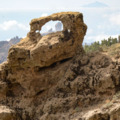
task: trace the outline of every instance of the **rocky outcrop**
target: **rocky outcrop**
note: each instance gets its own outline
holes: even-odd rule
[[[0,102],[1,106],[8,106],[5,108],[10,110],[9,113],[5,113],[6,118],[8,115],[13,116],[8,120],[104,120],[119,120],[119,102],[116,109],[116,103],[119,99],[119,94],[113,102],[114,95],[120,91],[120,64],[117,62],[113,62],[110,57],[99,53],[85,54],[82,48],[82,42],[87,28],[83,21],[83,17],[81,13],[71,12],[65,12],[63,13],[59,13],[46,17],[35,19],[30,22],[31,30],[28,34],[26,38],[22,39],[18,44],[10,48],[8,57],[7,61],[0,65]],[[40,33],[36,33],[36,30],[40,30],[42,26],[49,20],[60,20],[63,22],[64,30],[60,32],[53,33],[46,36],[41,37]],[[105,103],[110,102],[111,105],[108,107],[102,107]],[[4,112],[1,112],[1,116],[4,116]],[[14,115],[14,119],[12,118]]]
[[[37,67],[37,66],[41,67],[45,67],[49,66],[58,61],[65,59],[70,58],[74,56],[78,50],[79,49],[77,48],[82,49],[82,44],[84,37],[86,33],[87,27],[84,23],[83,20],[83,16],[81,13],[77,12],[62,12],[64,13],[59,13],[51,15],[47,17],[42,17],[37,19],[33,19],[30,23],[30,27],[31,29],[26,38],[25,38],[18,44],[14,48],[14,46],[10,49],[8,57],[10,65],[13,66],[32,67]],[[50,20],[60,20],[63,24],[63,31],[55,33],[45,36],[42,37],[39,31],[40,31],[42,26]]]
[[[102,106],[99,105],[98,108],[94,108],[88,111],[86,111],[86,112],[83,116],[83,113],[81,118],[80,116],[75,120],[119,120],[120,118],[120,100],[112,100],[111,102],[109,101],[108,103],[104,103],[104,105]]]
[[[60,22],[56,23],[55,28],[56,31],[61,31],[62,29],[62,24],[63,23]]]
[[[0,120],[20,120],[18,116],[16,115],[14,111],[10,109],[5,106],[0,106]]]
[[[0,64],[5,61],[7,60],[8,53],[9,49],[12,45],[16,44],[21,41],[19,40],[22,39],[17,36],[11,39],[9,40],[11,41],[0,41]]]

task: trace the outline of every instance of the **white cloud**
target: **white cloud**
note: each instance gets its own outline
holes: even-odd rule
[[[93,29],[88,29],[87,32],[87,34],[92,34],[93,33]]]
[[[10,38],[7,38],[6,41],[10,41]]]
[[[43,17],[48,16],[48,14],[46,13],[44,13],[40,16]]]
[[[46,27],[47,31],[51,29],[53,27],[48,25]]]
[[[120,14],[114,14],[112,15],[111,15],[109,19],[111,23],[116,25],[120,25]]]
[[[15,20],[11,20],[9,21],[4,21],[4,22],[0,24],[0,29],[4,30],[5,31],[10,30],[14,28],[23,30],[27,30],[28,32],[29,28],[29,27],[21,23],[20,23]]]
[[[110,35],[100,34],[102,35],[90,36],[86,36],[86,38],[85,42],[88,43],[86,42],[90,43],[88,42],[93,42],[97,41],[101,42],[101,40],[106,39],[107,39],[111,36],[113,38],[118,38],[118,35]]]

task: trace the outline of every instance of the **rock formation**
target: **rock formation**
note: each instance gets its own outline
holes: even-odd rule
[[[115,95],[120,89],[120,70],[119,63],[112,61],[110,57],[99,53],[90,54],[86,55],[82,47],[82,43],[87,29],[87,27],[84,23],[82,14],[78,12],[65,12],[61,13],[58,13],[45,17],[34,19],[30,22],[31,29],[26,38],[22,39],[18,44],[11,47],[9,51],[8,60],[4,63],[0,65],[0,105],[1,103],[0,112],[0,120],[115,120],[119,120],[119,115],[120,105],[119,101],[113,99]],[[40,31],[42,26],[50,20],[61,20],[64,27],[63,31],[50,34],[42,37],[39,32],[37,33],[36,31]],[[105,101],[106,103],[110,102],[113,106],[109,105],[104,107]]]
[[[59,22],[55,25],[55,30],[57,31],[61,31],[62,29],[62,24],[63,23]]]
[[[11,39],[9,40],[11,41],[0,41],[0,63],[1,63],[7,60],[8,52],[9,48],[13,45],[18,43],[19,42],[21,38],[20,38],[17,36]]]
[[[81,13],[75,12],[66,12],[64,13],[59,13],[51,15],[52,16],[37,18],[39,19],[33,19],[30,23],[30,27],[31,29],[26,38],[25,38],[16,46],[11,48],[9,52],[8,58],[10,62],[11,66],[19,66],[21,65],[23,67],[45,67],[49,66],[54,63],[61,60],[73,57],[76,53],[78,50],[78,48],[82,48],[82,44],[87,27],[84,23],[83,20],[83,16]],[[50,20],[60,20],[63,24],[63,31],[52,34],[45,36],[42,37],[39,31],[40,31],[42,26]]]

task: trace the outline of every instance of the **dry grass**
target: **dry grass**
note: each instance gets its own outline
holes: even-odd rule
[[[107,52],[109,54],[107,55],[113,56],[118,55],[120,52],[120,43],[115,43],[117,44],[114,44],[110,46],[109,47],[105,46],[102,47],[104,52]]]

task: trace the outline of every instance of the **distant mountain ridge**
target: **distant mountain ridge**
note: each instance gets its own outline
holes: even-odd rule
[[[19,43],[22,38],[20,38],[17,36],[13,38],[8,41],[0,41],[0,64],[5,61],[7,60],[8,52],[9,48],[13,45],[18,43],[18,41]],[[43,35],[42,36],[49,34],[53,32],[62,31],[62,23],[58,22],[57,24],[56,22],[55,29],[54,31],[51,27],[47,32],[41,34]]]
[[[52,29],[54,28],[50,28],[47,32],[41,33],[42,36],[44,36],[54,32],[62,31],[63,27],[61,22],[57,22],[55,25],[55,30]]]
[[[108,7],[108,5],[104,3],[96,1],[97,2],[90,3],[83,6],[84,7],[98,7],[99,8],[104,7]]]
[[[22,39],[17,36],[11,39],[9,40],[11,41],[0,41],[0,63],[4,62],[5,61],[6,61],[8,53],[9,48],[13,45],[19,43],[17,42],[21,42],[19,41]]]

